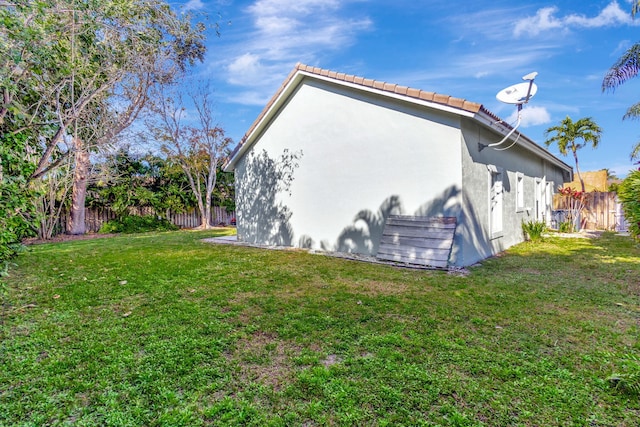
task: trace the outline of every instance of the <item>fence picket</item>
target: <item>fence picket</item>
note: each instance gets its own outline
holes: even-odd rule
[[[86,232],[91,233],[97,232],[104,223],[116,218],[115,212],[108,208],[85,208],[85,224]],[[181,228],[193,228],[198,227],[201,223],[199,214],[195,210],[189,213],[176,213],[169,210],[166,216],[169,221]],[[235,212],[227,212],[224,208],[218,207],[212,207],[212,224],[217,225],[230,225],[235,216]],[[132,207],[129,214],[142,216],[145,215],[155,215],[153,208],[147,207],[140,208]],[[67,229],[66,227],[69,220],[69,213],[62,213],[59,221],[59,225],[58,229],[63,232]]]
[[[583,219],[582,221],[584,228],[594,230],[620,230],[624,223],[624,218],[620,218],[620,210],[618,206],[619,204],[616,198],[616,193],[612,192],[589,192],[585,203],[585,207],[582,213]],[[553,210],[560,211],[567,209],[566,200],[559,194],[555,194],[553,201]]]

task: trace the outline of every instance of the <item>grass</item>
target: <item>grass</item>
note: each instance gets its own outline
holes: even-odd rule
[[[628,238],[606,234],[597,240],[548,238],[539,243],[524,243],[462,275],[435,271],[417,271],[331,258],[298,251],[276,251],[202,243],[199,239],[219,233],[181,231],[32,246],[28,253],[20,255],[8,283],[9,293],[1,325],[0,370],[0,426],[72,425],[77,426],[321,425],[562,426],[634,426],[640,418],[640,397],[614,387],[608,378],[640,353],[640,249]]]

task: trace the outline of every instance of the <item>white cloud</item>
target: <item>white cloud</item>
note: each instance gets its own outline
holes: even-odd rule
[[[525,127],[541,125],[546,124],[551,122],[551,117],[547,109],[543,107],[539,107],[535,106],[533,107],[529,106],[523,108],[521,112],[521,127]],[[515,123],[517,120],[517,111],[514,111],[508,118],[506,121],[510,123]]]
[[[478,37],[502,42],[513,35],[511,33],[512,29],[504,23],[514,22],[513,16],[522,16],[522,6],[512,6],[508,8],[483,8],[478,11],[468,11],[453,14],[446,19],[451,22],[451,28],[455,30],[453,43],[459,43],[465,40],[469,45],[474,46],[478,43]]]
[[[202,0],[189,0],[184,6],[184,10],[188,11],[193,10],[198,10],[203,9],[205,5],[204,4]]]
[[[260,58],[256,54],[246,53],[235,58],[228,66],[229,76],[228,81],[232,84],[238,84],[246,80],[253,80],[262,74],[261,72],[263,67],[260,63]]]
[[[593,28],[618,25],[630,25],[633,21],[629,10],[625,11],[621,9],[617,2],[614,1],[605,7],[596,17],[588,18],[581,15],[570,15],[565,19],[567,24],[572,26]]]
[[[611,56],[618,58],[622,53],[626,52],[633,44],[630,40],[626,39],[621,41],[620,41],[617,46],[611,54]]]
[[[634,21],[631,17],[630,11],[623,10],[615,0],[606,6],[596,17],[587,17],[583,15],[576,14],[572,14],[562,17],[557,17],[558,7],[547,7],[539,9],[534,16],[524,18],[516,22],[514,26],[513,33],[516,37],[524,35],[535,36],[541,33],[553,30],[567,31],[572,28],[596,28],[608,26],[629,25],[634,25]]]
[[[244,91],[235,93],[228,98],[229,101],[243,105],[252,106],[262,107],[269,101],[270,95],[263,91]]]
[[[247,9],[255,16],[266,16],[264,15],[274,16],[282,14],[309,15],[325,9],[336,9],[340,7],[341,2],[336,0],[258,0]]]
[[[440,79],[451,77],[451,69],[455,69],[457,78],[465,76],[470,78],[481,79],[485,82],[488,78],[505,79],[502,84],[506,85],[512,83],[509,79],[519,80],[523,75],[535,70],[540,61],[544,60],[555,47],[552,43],[542,43],[535,45],[518,43],[514,45],[491,47],[469,53],[461,52],[447,64],[447,68],[440,69],[441,76],[432,76]],[[501,88],[496,87],[496,91]]]
[[[231,84],[251,88],[251,96],[243,97],[253,104],[256,98],[266,98],[262,96],[256,97],[254,91],[261,90],[270,95],[296,62],[303,62],[315,65],[317,57],[331,51],[341,50],[353,44],[358,34],[371,28],[372,24],[371,20],[365,16],[357,17],[358,12],[349,11],[350,16],[346,16],[345,10],[350,4],[361,0],[258,0],[244,9],[253,28],[229,48],[233,53],[222,65],[222,69],[226,71],[226,81]]]
[[[637,165],[630,161],[628,163],[617,161],[619,162],[609,165],[609,169],[619,178],[624,179],[628,174],[630,172],[638,169],[638,165]]]
[[[561,20],[557,19],[552,15],[559,9],[555,7],[546,7],[538,10],[535,16],[522,19],[515,24],[514,29],[514,35],[519,36],[527,32],[530,35],[536,35],[541,32],[553,29],[562,28],[564,25]]]

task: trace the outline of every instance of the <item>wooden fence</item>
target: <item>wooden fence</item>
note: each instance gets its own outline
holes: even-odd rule
[[[85,208],[85,226],[87,232],[97,232],[104,223],[116,218],[115,212],[108,208],[101,209]],[[193,228],[198,227],[202,222],[197,210],[185,213],[177,213],[170,211],[164,213],[164,216],[172,223],[181,228]],[[224,208],[218,207],[212,207],[212,218],[211,223],[215,225],[230,225],[235,218],[235,212],[227,212]],[[151,215],[156,215],[155,209],[148,207],[140,208],[134,207],[129,209],[129,214],[138,216]],[[58,229],[62,232],[66,229],[66,225],[69,220],[68,214],[61,217]]]
[[[589,192],[587,197],[584,209],[581,214],[581,223],[583,228],[591,230],[603,230],[626,231],[626,222],[622,213],[621,207],[616,198],[616,193],[610,192]],[[553,201],[553,208],[556,214],[566,211],[568,207],[566,198],[559,194],[555,194]],[[556,217],[562,217],[562,215],[556,215]]]

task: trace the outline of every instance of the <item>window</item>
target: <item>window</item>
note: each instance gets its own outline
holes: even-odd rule
[[[548,226],[550,224],[552,215],[553,203],[554,183],[551,181],[547,181],[545,188],[545,220]]]
[[[545,221],[546,205],[546,195],[544,190],[545,184],[543,180],[539,178],[535,178],[535,221]]]
[[[501,237],[503,233],[503,175],[502,170],[500,170],[494,166],[489,166],[490,177],[489,206],[490,209],[489,216],[491,238]]]
[[[524,175],[518,171],[516,174],[516,212],[520,212],[524,210],[525,206],[524,205]]]

